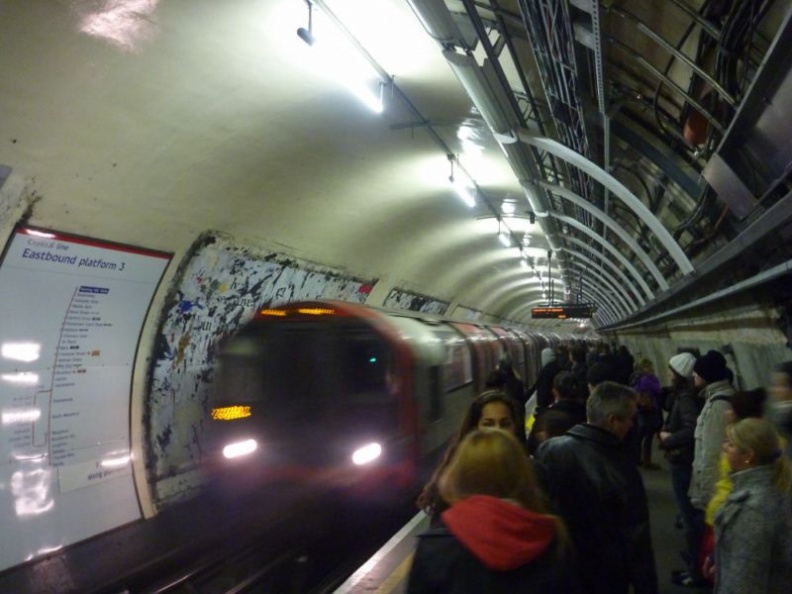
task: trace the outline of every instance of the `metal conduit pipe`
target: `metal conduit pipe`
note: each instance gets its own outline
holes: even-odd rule
[[[602,307],[601,304],[597,304],[597,308],[595,314],[595,318],[603,318],[605,322],[613,323],[620,318],[613,311],[607,307]],[[587,299],[593,303],[597,303],[595,296],[586,289],[581,292]]]
[[[452,48],[456,45],[466,48],[464,40],[443,0],[408,0],[414,11],[427,29],[428,33],[444,47],[443,54],[497,140],[501,143],[511,166],[524,189],[530,207],[539,220],[539,225],[547,240],[551,250],[558,253],[562,246],[552,221],[543,220],[548,214],[548,198],[541,189],[526,189],[523,180],[541,179],[541,175],[534,160],[526,154],[524,145],[516,143],[515,129],[519,127],[519,116],[508,100],[509,95],[498,83],[498,78],[485,68],[479,67],[472,56],[455,52]]]
[[[587,211],[596,219],[601,221],[605,227],[613,231],[626,246],[630,248],[651,274],[657,279],[662,277],[661,273],[654,262],[646,252],[629,233],[626,232],[615,220],[592,204],[587,201],[570,190],[561,186],[541,182],[541,186],[547,190],[575,204],[581,208]]]
[[[599,308],[606,309],[611,312],[616,320],[626,319],[627,315],[620,304],[615,300],[611,299],[609,295],[602,289],[592,284],[587,280],[584,280],[581,292],[585,294],[587,292],[592,296],[591,301],[596,304]]]
[[[607,242],[598,235],[595,232],[578,221],[569,217],[553,214],[554,217],[564,223],[587,235],[611,254],[639,284],[646,285],[640,273],[626,257],[611,244]]]
[[[609,173],[604,171],[597,165],[569,148],[549,138],[539,138],[524,130],[519,130],[518,135],[521,141],[551,153],[583,170],[617,196],[644,221],[657,238],[664,246],[677,265],[681,273],[685,275],[694,272],[694,268],[681,248],[664,226],[650,210],[620,182]],[[665,278],[661,277],[657,280],[662,290],[667,290],[669,286]]]
[[[626,274],[605,256],[605,254],[575,237],[569,236],[565,237],[566,246],[564,251],[571,253],[577,252],[581,253],[585,252],[589,253],[601,263],[609,267],[619,278],[624,284],[622,285],[632,291],[642,306],[646,305],[646,301],[634,282],[628,278]],[[651,300],[653,296],[647,285],[647,298]]]
[[[737,103],[733,97],[711,76],[702,68],[686,55],[684,52],[680,51],[655,31],[633,14],[625,10],[615,7],[611,7],[608,11],[628,21],[648,37],[690,68],[693,72],[707,82],[711,88],[715,90],[728,104],[734,107]]]
[[[611,289],[617,296],[623,302],[630,312],[636,311],[638,307],[628,292],[623,290],[618,281],[603,268],[597,266],[595,262],[583,255],[576,252],[570,252],[571,255],[574,256],[582,261],[582,269],[584,273],[592,266],[596,267],[594,272],[603,278],[607,282]],[[576,268],[581,268],[575,263],[570,266],[576,266]]]
[[[615,330],[622,330],[653,323],[667,318],[691,309],[731,296],[743,291],[768,282],[785,275],[792,273],[792,260],[788,260],[780,264],[738,283],[728,288],[718,291],[706,297],[697,300],[669,311],[638,322],[630,323],[607,328],[608,331]]]

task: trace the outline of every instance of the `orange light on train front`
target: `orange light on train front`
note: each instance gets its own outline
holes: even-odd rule
[[[252,415],[251,408],[250,406],[243,406],[238,405],[233,406],[214,408],[211,411],[211,416],[212,420],[229,421],[249,417]]]
[[[287,316],[287,311],[280,309],[263,309],[258,312],[258,315],[263,316],[283,317]]]
[[[242,457],[250,454],[257,450],[258,444],[254,439],[248,439],[243,441],[231,443],[225,446],[222,451],[223,455],[226,459],[232,459]]]
[[[334,315],[337,313],[334,309],[325,308],[298,308],[297,310],[298,314],[319,316],[324,315]]]

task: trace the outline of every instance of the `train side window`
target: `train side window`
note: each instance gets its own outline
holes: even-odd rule
[[[445,389],[447,393],[455,390],[471,383],[473,379],[471,355],[467,344],[463,342],[452,344],[448,344],[446,351],[446,360],[444,366]]]
[[[439,366],[433,366],[429,368],[428,382],[429,384],[429,406],[428,410],[429,418],[429,422],[433,422],[439,420],[443,414],[443,408],[441,395],[442,391],[442,368]]]

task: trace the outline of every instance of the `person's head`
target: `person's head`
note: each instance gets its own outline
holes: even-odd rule
[[[765,419],[751,417],[727,425],[724,448],[729,464],[733,471],[738,471],[765,465],[775,465],[775,485],[784,492],[789,490],[792,473],[790,473],[789,462],[781,451],[779,437],[772,423]]]
[[[441,497],[448,503],[453,504],[474,495],[484,495],[517,501],[526,508],[542,512],[544,509],[538,492],[531,462],[523,447],[511,433],[498,430],[474,430],[466,436],[458,446],[450,463],[440,477],[438,485]]]
[[[552,382],[552,392],[556,401],[563,399],[574,399],[577,395],[577,389],[575,379],[572,373],[567,371],[562,371],[557,373]]]
[[[616,377],[614,369],[608,363],[597,362],[588,367],[586,378],[590,391],[600,384],[606,381],[615,381]]]
[[[513,367],[511,355],[505,350],[499,357],[498,368],[507,373],[510,374],[513,372]]]
[[[683,352],[671,357],[668,364],[669,370],[669,376],[672,386],[679,388],[690,385],[692,381],[693,370],[696,362],[696,357],[688,352]]]
[[[587,354],[587,350],[584,344],[575,344],[570,350],[570,356],[573,361],[578,364],[585,363]]]
[[[458,433],[458,441],[460,441],[470,432],[477,429],[496,428],[511,432],[519,441],[525,442],[525,430],[521,422],[522,417],[519,413],[519,405],[505,392],[498,390],[488,390],[483,392],[472,401]]]
[[[654,374],[654,368],[651,360],[645,357],[641,358],[634,362],[634,369],[636,372],[648,374]]]
[[[756,388],[756,389],[745,391],[739,391],[730,396],[729,400],[731,407],[727,413],[727,422],[734,422],[748,418],[758,418],[762,417],[764,410],[764,405],[766,398],[766,392],[764,388]]]
[[[621,441],[633,425],[633,420],[637,411],[636,394],[631,388],[611,381],[607,381],[596,386],[590,395],[586,404],[587,422],[607,430],[616,435]]]
[[[484,386],[489,390],[502,390],[506,386],[508,382],[506,374],[502,369],[496,368],[489,373],[485,381]]]
[[[792,400],[792,361],[788,361],[775,366],[772,377],[772,384],[770,390],[770,394],[775,401],[785,401]]]
[[[419,496],[417,502],[419,508],[430,513],[435,513],[443,506],[438,489],[438,481],[443,472],[455,455],[457,449],[467,435],[477,430],[498,429],[511,433],[522,444],[526,444],[525,426],[519,413],[519,404],[503,391],[497,390],[487,390],[480,394],[470,402],[468,409],[460,427],[448,447],[441,462]]]
[[[710,350],[704,355],[698,358],[694,366],[693,375],[695,387],[700,387],[723,380],[728,379],[730,375],[726,365],[725,357],[718,351],[714,350]]]
[[[541,364],[543,368],[550,363],[556,361],[556,354],[553,348],[544,348],[541,352]]]
[[[562,411],[549,408],[538,418],[532,430],[535,432],[537,445],[550,438],[564,435],[575,424],[570,421],[570,416]]]

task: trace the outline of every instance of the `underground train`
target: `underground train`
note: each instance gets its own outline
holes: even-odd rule
[[[244,476],[255,476],[260,481],[290,481],[369,494],[374,490],[410,490],[423,481],[461,422],[471,399],[482,390],[487,374],[496,367],[501,356],[508,353],[516,370],[529,386],[539,372],[541,349],[558,344],[560,336],[532,334],[497,326],[467,323],[337,301],[292,302],[281,307],[262,309],[221,348],[210,398],[209,445],[214,472],[232,472],[236,483]]]

